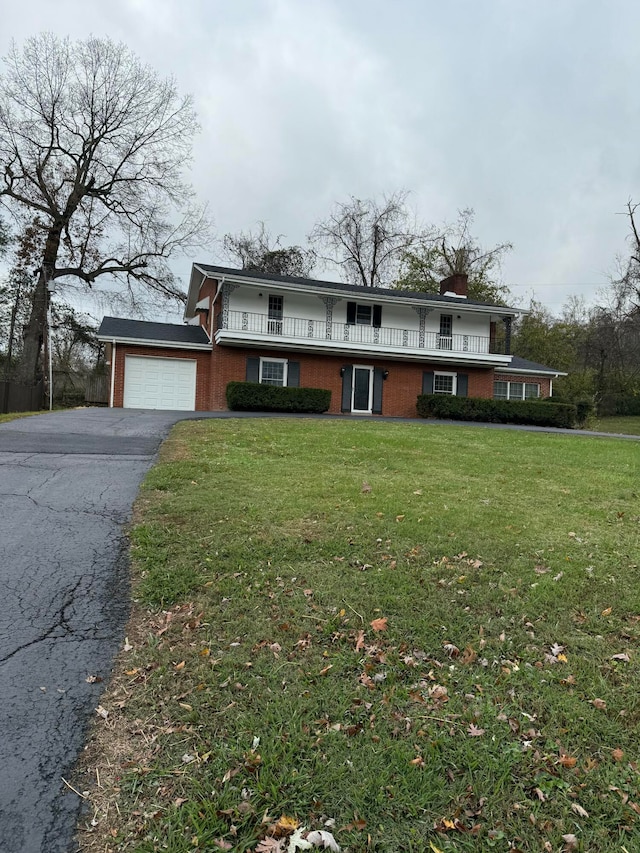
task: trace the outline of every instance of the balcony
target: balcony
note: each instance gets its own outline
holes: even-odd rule
[[[272,320],[266,314],[229,310],[225,320],[220,313],[215,339],[218,344],[251,346],[255,344],[330,352],[391,355],[398,357],[453,361],[467,360],[479,364],[509,364],[510,356],[497,353],[495,343],[487,336],[463,334],[442,335],[433,331],[329,322],[324,320],[287,317]]]

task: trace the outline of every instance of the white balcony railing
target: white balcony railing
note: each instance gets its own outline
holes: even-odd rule
[[[362,344],[381,349],[392,348],[443,350],[454,353],[488,354],[490,350],[490,338],[486,336],[459,334],[443,336],[436,332],[407,329],[340,323],[332,323],[328,326],[326,321],[291,317],[274,320],[264,314],[234,310],[228,312],[225,324],[220,314],[219,331],[241,332],[268,338],[278,337],[312,341],[329,341]]]

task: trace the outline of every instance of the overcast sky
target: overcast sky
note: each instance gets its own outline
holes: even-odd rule
[[[515,248],[504,264],[503,279],[523,301],[533,294],[557,313],[569,295],[582,295],[592,303],[614,269],[616,255],[625,254],[628,224],[621,214],[629,197],[640,200],[640,95],[638,91],[640,4],[631,0],[421,0],[37,0],[0,0],[0,53],[5,56],[12,38],[19,42],[43,29],[74,38],[103,34],[124,42],[163,75],[174,75],[182,92],[193,94],[203,131],[196,141],[192,180],[202,200],[208,201],[218,235],[252,228],[261,219],[288,244],[303,244],[315,221],[326,215],[333,203],[353,195],[364,198],[406,188],[421,220],[430,224],[454,219],[460,207],[476,209],[475,232],[484,246],[511,240]],[[221,262],[220,248],[214,245],[197,260]],[[184,259],[177,269],[187,284],[191,259]]]

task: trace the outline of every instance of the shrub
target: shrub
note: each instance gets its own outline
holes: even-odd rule
[[[575,426],[577,419],[576,405],[559,403],[550,404],[540,401],[512,401],[462,397],[432,394],[417,396],[417,413],[422,417],[433,417],[459,420],[504,423],[511,423],[570,428]]]
[[[283,387],[250,382],[231,382],[227,385],[226,392],[227,404],[231,410],[250,411],[269,411],[307,413],[323,413],[329,409],[331,401],[331,391],[322,389]]]

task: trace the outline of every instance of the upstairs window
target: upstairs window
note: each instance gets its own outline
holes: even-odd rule
[[[381,325],[381,320],[382,306],[378,305],[364,304],[353,302],[347,302],[347,324],[354,325],[372,326],[378,329]]]
[[[271,334],[282,334],[283,328],[283,297],[279,295],[269,295],[268,312],[268,332]]]

